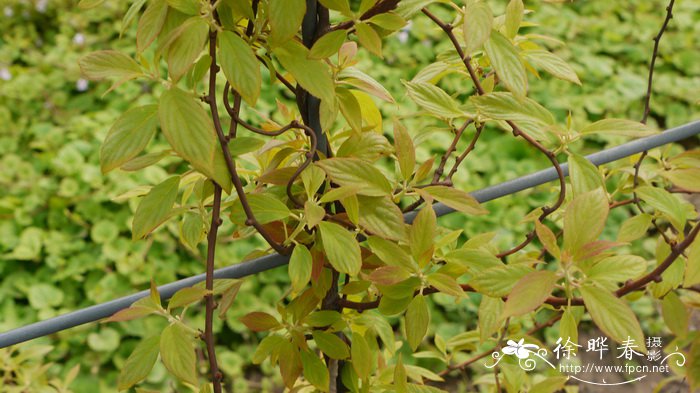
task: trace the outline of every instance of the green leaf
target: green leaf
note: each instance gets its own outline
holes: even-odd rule
[[[153,187],[144,198],[140,202],[134,215],[132,226],[132,236],[134,240],[143,238],[168,219],[178,194],[178,188],[180,180],[180,176],[174,176]]]
[[[432,204],[428,204],[419,211],[414,220],[409,230],[409,244],[412,254],[416,261],[422,266],[426,266],[432,258],[435,247],[435,237],[437,230],[437,219]]]
[[[566,307],[562,315],[561,321],[559,327],[560,337],[570,339],[570,341],[574,343],[578,343],[578,327],[576,319],[573,314],[572,307]]]
[[[688,248],[687,251],[687,256],[683,286],[686,287],[690,287],[695,285],[700,284],[700,236],[698,236]]]
[[[480,272],[473,277],[470,283],[479,293],[494,297],[503,297],[509,294],[513,288],[524,276],[533,271],[531,267],[525,264],[513,264],[511,265],[502,265],[486,269]]]
[[[409,96],[420,106],[431,114],[443,118],[451,119],[453,118],[466,117],[467,113],[459,107],[458,103],[442,89],[434,85],[423,82],[408,82],[404,81]]]
[[[385,30],[392,31],[396,31],[407,25],[407,21],[399,15],[393,12],[388,12],[375,15],[368,19],[368,22],[377,26]]]
[[[154,0],[148,4],[142,16],[140,17],[137,29],[136,40],[138,52],[142,52],[149,47],[154,40],[158,37],[162,29],[166,19],[168,11],[168,6],[165,0]]]
[[[508,38],[504,36],[496,30],[492,31],[489,39],[485,45],[485,50],[496,73],[507,89],[517,96],[523,97],[527,94],[528,84],[526,72],[518,51]]]
[[[598,168],[585,158],[577,154],[571,153],[568,161],[570,173],[570,178],[574,196],[600,188],[604,187],[604,183],[599,171]]]
[[[200,213],[189,212],[184,215],[184,217],[180,228],[181,242],[194,251],[201,240],[205,232],[204,227],[204,221]]]
[[[512,39],[516,36],[522,21],[524,10],[524,5],[522,0],[511,0],[507,6],[506,10],[505,19],[505,26],[506,36]]]
[[[346,343],[336,335],[319,330],[313,330],[312,335],[316,344],[320,350],[330,358],[339,360],[348,358],[350,356],[350,352]]]
[[[352,67],[348,67],[343,69],[339,74],[339,83],[348,84],[371,95],[391,103],[395,103],[394,99],[389,91],[372,77],[357,69]]]
[[[637,194],[642,200],[663,214],[678,231],[683,231],[687,217],[693,210],[691,206],[686,202],[681,202],[677,196],[663,189],[649,186],[643,186],[636,189]]]
[[[222,69],[227,79],[233,87],[250,106],[254,107],[260,94],[262,79],[259,63],[253,51],[246,41],[236,34],[229,31],[223,31],[219,36],[219,56]]]
[[[157,105],[148,105],[133,108],[125,112],[114,124],[107,135],[100,149],[100,161],[102,173],[106,173],[122,165],[138,155],[143,150],[154,135],[158,121],[157,114],[158,109]]]
[[[615,255],[603,259],[599,261],[594,265],[585,271],[587,278],[598,283],[611,283],[610,289],[616,289],[616,283],[623,283],[630,279],[634,279],[640,276],[646,271],[647,265],[647,261],[641,257],[633,255]]]
[[[420,294],[415,296],[408,306],[405,315],[405,325],[406,337],[411,348],[414,352],[418,347],[427,333],[430,322],[430,314],[427,303],[423,295]]]
[[[646,234],[652,221],[652,216],[648,214],[644,213],[630,218],[623,222],[618,233],[617,240],[619,242],[629,242],[640,238]]]
[[[317,60],[309,59],[309,50],[301,44],[293,40],[289,40],[282,45],[273,49],[274,54],[285,69],[291,73],[294,78],[302,87],[313,95],[332,105],[335,100],[334,91],[334,83],[329,66],[321,60]],[[276,0],[280,2],[286,2],[286,0]]]
[[[168,304],[168,310],[180,307],[187,306],[198,301],[202,300],[210,291],[204,288],[198,287],[187,287],[177,291],[169,301]]]
[[[360,209],[359,221],[360,225],[372,233],[391,240],[404,240],[406,236],[405,224],[401,210],[392,200],[389,196],[381,197],[376,197],[358,196],[359,207]]]
[[[403,180],[410,180],[416,164],[415,151],[415,147],[413,141],[407,131],[406,128],[397,121],[394,121],[394,140],[395,150],[400,171]]]
[[[180,380],[195,386],[197,386],[196,360],[195,349],[192,336],[185,329],[182,325],[175,323],[166,327],[161,334],[160,341],[160,353],[163,363],[170,373]]]
[[[575,71],[570,64],[565,61],[558,56],[545,50],[529,50],[522,53],[527,61],[541,68],[555,77],[567,81],[580,85],[582,85]]]
[[[585,135],[594,134],[601,134],[639,137],[652,135],[657,133],[659,133],[643,123],[630,120],[622,119],[603,119],[584,127],[580,132]]]
[[[251,312],[240,318],[240,321],[244,324],[250,329],[256,332],[266,331],[275,329],[281,326],[278,320],[271,315],[267,313],[263,312]]]
[[[365,161],[354,158],[332,158],[319,161],[315,163],[325,171],[332,181],[342,186],[346,186],[356,188],[358,194],[369,196],[383,196],[390,195],[393,190],[390,184],[384,175],[376,168]]]
[[[340,48],[345,41],[347,32],[344,29],[329,32],[321,36],[313,45],[308,55],[310,59],[323,59],[331,56],[337,53]]]
[[[327,8],[341,12],[344,16],[351,17],[354,15],[350,7],[348,0],[319,0],[320,3]]]
[[[623,300],[618,298],[606,290],[593,286],[583,286],[579,288],[587,310],[596,324],[606,335],[619,343],[621,343],[629,338],[633,339],[635,343],[644,352],[646,352],[644,336],[636,316],[630,308]]]
[[[286,219],[291,213],[288,207],[277,198],[267,194],[247,194],[247,201],[256,219],[259,223],[263,224]],[[247,219],[240,200],[237,198],[231,208],[231,217],[232,221],[240,225],[244,225]]]
[[[678,187],[685,190],[693,192],[700,192],[700,168],[688,168],[684,169],[675,169],[660,172],[661,176],[665,177]]]
[[[543,224],[538,220],[535,220],[535,228],[537,236],[540,241],[547,251],[553,256],[558,259],[562,258],[561,257],[561,252],[559,247],[557,243],[557,239],[555,235],[547,226]]]
[[[329,380],[330,382],[329,372],[324,362],[315,354],[308,350],[301,350],[301,359],[303,367],[303,374],[306,380],[320,390],[326,393],[329,389]]]
[[[300,244],[295,246],[292,253],[289,264],[288,271],[293,289],[295,292],[299,292],[307,285],[311,278],[312,265],[313,263],[311,254],[305,245]]]
[[[496,92],[480,96],[473,96],[469,99],[476,107],[480,114],[494,120],[511,120],[515,122],[528,122],[543,125],[550,125],[555,123],[554,116],[545,108],[533,100],[526,97],[515,97],[512,93],[502,92]]]
[[[482,296],[478,311],[478,322],[480,338],[480,341],[483,342],[489,338],[498,331],[501,324],[499,317],[502,313],[504,302],[498,297]]]
[[[271,0],[269,4],[270,38],[272,46],[279,45],[285,43],[290,42],[300,28],[306,9],[306,0]]]
[[[160,336],[157,335],[142,339],[129,356],[121,368],[117,383],[118,390],[125,390],[144,380],[150,373],[157,359],[159,352]]]
[[[316,203],[308,199],[304,204],[304,212],[307,225],[308,228],[312,228],[316,226],[325,216],[326,212],[324,208],[320,206]]]
[[[486,2],[469,2],[466,8],[464,18],[463,31],[465,42],[465,53],[470,54],[481,47],[489,38],[492,29],[493,21],[493,15],[491,10]]]
[[[79,60],[79,64],[82,72],[88,79],[101,79],[113,77],[119,80],[126,80],[136,78],[143,75],[141,68],[132,58],[120,52],[112,50],[105,50],[90,53]]]
[[[397,244],[389,240],[387,240],[374,236],[370,236],[368,239],[368,244],[373,253],[380,259],[389,266],[402,267],[415,272],[419,271],[418,267],[409,254]]]
[[[460,298],[466,296],[464,292],[460,286],[455,279],[451,276],[446,274],[440,273],[433,273],[427,276],[427,282],[432,286],[438,290],[439,292],[443,293]]]
[[[366,339],[362,334],[353,331],[352,338],[351,353],[352,365],[359,378],[364,380],[369,377],[372,369],[372,353]]]
[[[212,178],[225,188],[227,184],[230,185],[230,179],[227,172],[225,178],[219,174],[215,175],[215,169],[214,165],[215,155],[220,155],[223,161],[223,154],[215,139],[214,126],[210,116],[195,100],[192,96],[176,87],[172,87],[160,96],[159,116],[161,127],[166,138],[176,153],[191,164],[195,168],[207,176]]]
[[[478,215],[487,214],[488,210],[484,209],[475,198],[468,193],[451,187],[443,186],[431,186],[416,190],[421,193],[427,193],[431,197],[453,209],[471,215]]]
[[[302,364],[300,356],[300,351],[298,347],[290,342],[285,340],[286,341],[281,342],[278,359],[280,371],[284,383],[287,388],[291,389],[294,385],[302,372]]]
[[[564,235],[563,248],[572,255],[576,255],[587,244],[597,239],[604,229],[609,209],[606,193],[601,188],[596,190],[577,195],[567,207],[564,218]]]
[[[205,42],[209,34],[209,25],[205,20],[199,17],[193,17],[184,22],[182,26],[179,27],[175,37],[170,44],[167,51],[168,72],[174,81],[178,81],[189,69],[194,63],[201,53]]]
[[[356,34],[361,45],[372,53],[379,57],[383,57],[382,52],[382,43],[381,39],[375,30],[368,24],[363,22],[358,22],[360,23],[355,23]]]
[[[533,385],[529,391],[529,393],[554,393],[563,390],[566,383],[570,378],[567,376],[555,376],[553,377],[548,377],[541,381]]]
[[[521,279],[517,283],[513,288],[505,304],[501,319],[503,319],[514,316],[520,316],[532,311],[544,303],[544,302],[550,295],[558,279],[556,273],[549,271],[536,271],[526,275]]]
[[[687,336],[688,332],[689,316],[688,311],[685,305],[674,291],[670,291],[664,298],[662,302],[662,314],[665,322],[671,332],[679,338],[683,338]]]
[[[190,15],[197,15],[200,13],[199,2],[196,0],[167,0],[169,6],[185,14]]]
[[[362,132],[362,116],[361,107],[356,97],[347,89],[338,87],[336,90],[336,96],[338,100],[340,110],[350,127],[358,134]]]
[[[325,253],[329,263],[339,272],[349,274],[353,276],[357,275],[361,268],[362,263],[361,259],[360,248],[353,234],[338,224],[323,221],[318,226]]]

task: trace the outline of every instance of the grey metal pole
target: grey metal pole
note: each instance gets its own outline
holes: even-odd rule
[[[0,348],[3,348],[109,317],[118,311],[128,307],[135,301],[150,294],[147,290],[104,303],[92,306],[12,330],[0,334]],[[594,165],[601,165],[667,144],[675,142],[700,134],[700,120],[664,132],[659,134],[636,140],[586,156]],[[479,202],[483,203],[558,179],[553,167],[485,188],[471,193]],[[214,278],[239,278],[255,274],[284,265],[288,262],[288,257],[277,254],[273,254],[216,270]],[[205,273],[157,287],[162,299],[167,300],[178,290],[204,281]],[[434,204],[436,215],[441,216],[454,212],[454,210],[442,204]],[[412,222],[417,212],[411,212],[405,215],[406,222]],[[562,164],[563,171],[568,176],[568,164]]]

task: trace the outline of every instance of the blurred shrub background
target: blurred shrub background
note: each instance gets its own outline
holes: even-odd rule
[[[134,52],[135,25],[118,36],[129,1],[109,1],[100,10],[81,11],[69,0],[0,0],[0,332],[145,289],[153,276],[159,285],[203,271],[202,250],[188,250],[179,242],[177,223],[158,231],[146,241],[132,242],[129,228],[136,201],[124,194],[139,184],[160,182],[172,170],[167,159],[137,174],[117,170],[104,177],[99,170],[99,145],[116,117],[134,104],[154,102],[150,90],[161,87],[128,83],[105,95],[108,85],[91,83],[81,77],[76,59],[90,51],[113,48]],[[533,34],[547,34],[561,41],[541,41],[573,64],[583,84],[578,86],[548,77],[531,81],[532,96],[565,122],[570,109],[573,123],[581,126],[604,117],[641,119],[652,40],[665,16],[665,2],[644,0],[617,1],[588,0],[569,2],[526,1]],[[72,380],[71,389],[76,392],[113,392],[117,371],[141,336],[155,330],[149,325],[163,323],[157,318],[118,324],[90,324],[22,345],[30,360],[22,360],[19,354],[0,350],[0,391],[6,378],[26,378],[27,392],[62,391],[57,381],[49,388],[49,379]],[[700,1],[679,1],[674,11],[674,18],[662,42],[656,73],[650,123],[664,130],[700,118],[700,47]],[[250,364],[257,338],[236,319],[252,310],[270,310],[287,289],[286,270],[282,268],[248,279],[226,321],[219,321],[218,349],[222,371],[234,378],[234,392],[273,391],[279,384],[277,372]],[[384,116],[414,114],[418,109],[406,96],[401,80],[409,80],[450,44],[428,20],[420,16],[403,30],[387,39],[383,59],[361,52],[361,68],[389,88],[398,105],[380,104]],[[547,161],[521,141],[502,131],[489,128],[455,179],[456,186],[471,191],[547,167]],[[445,217],[445,222],[469,235],[493,229],[502,245],[514,244],[528,228],[518,222],[534,207],[552,198],[548,185],[486,204],[492,214],[482,218]],[[476,324],[476,303],[466,301],[457,305],[436,295],[433,326],[441,337],[450,337]],[[407,124],[420,146],[423,159],[442,153],[452,139],[447,129],[441,129],[431,117],[416,117]],[[224,245],[219,248],[217,266],[237,263],[261,244],[252,239],[237,241],[224,227]],[[147,384],[157,391],[172,391],[162,364],[158,363]],[[279,91],[275,87],[264,92],[257,112],[271,116]],[[588,153],[625,141],[622,137],[598,138],[581,149]],[[651,305],[641,321],[649,334],[659,329]],[[446,87],[469,84],[465,76],[454,74],[440,82]],[[620,222],[629,215],[625,209],[615,209],[610,222]],[[52,363],[45,377],[36,378],[40,365]],[[68,375],[75,365],[81,365],[77,375]],[[497,9],[506,3],[491,1]],[[643,248],[654,250],[653,240]]]

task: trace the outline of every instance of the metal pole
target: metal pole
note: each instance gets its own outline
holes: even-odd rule
[[[51,334],[77,326],[109,317],[118,311],[128,307],[135,301],[150,294],[147,290],[121,298],[89,307],[2,333],[0,335],[0,348],[6,347]],[[594,165],[601,165],[627,157],[658,147],[685,139],[700,133],[700,120],[652,136],[636,140],[586,156]],[[471,193],[479,202],[483,203],[558,179],[553,167],[512,180],[476,191]],[[239,278],[255,274],[284,265],[288,262],[288,257],[277,254],[273,254],[216,270],[214,278]],[[180,289],[194,285],[205,280],[205,273],[157,287],[162,299],[166,300]],[[455,211],[442,204],[435,204],[434,208],[438,217]],[[418,212],[411,212],[405,215],[406,222],[411,222]],[[568,176],[568,164],[563,164],[562,168]]]

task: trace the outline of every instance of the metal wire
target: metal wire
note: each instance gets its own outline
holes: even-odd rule
[[[150,291],[146,290],[132,295],[82,309],[12,330],[0,334],[0,348],[3,348],[109,317],[118,311],[128,307],[137,300],[148,295]],[[586,156],[594,165],[601,165],[648,150],[685,139],[700,133],[700,120],[655,135],[630,142]],[[470,194],[483,203],[558,179],[553,167],[496,185],[475,191]],[[284,265],[288,262],[288,257],[277,254],[273,254],[216,270],[214,274],[216,279],[227,278],[240,278],[272,269]],[[177,291],[205,280],[205,273],[157,287],[162,299],[167,300]],[[437,216],[441,216],[454,212],[454,210],[442,204],[433,205]],[[410,212],[404,216],[407,223],[412,222],[418,212]],[[563,171],[568,176],[568,164],[562,164]]]

